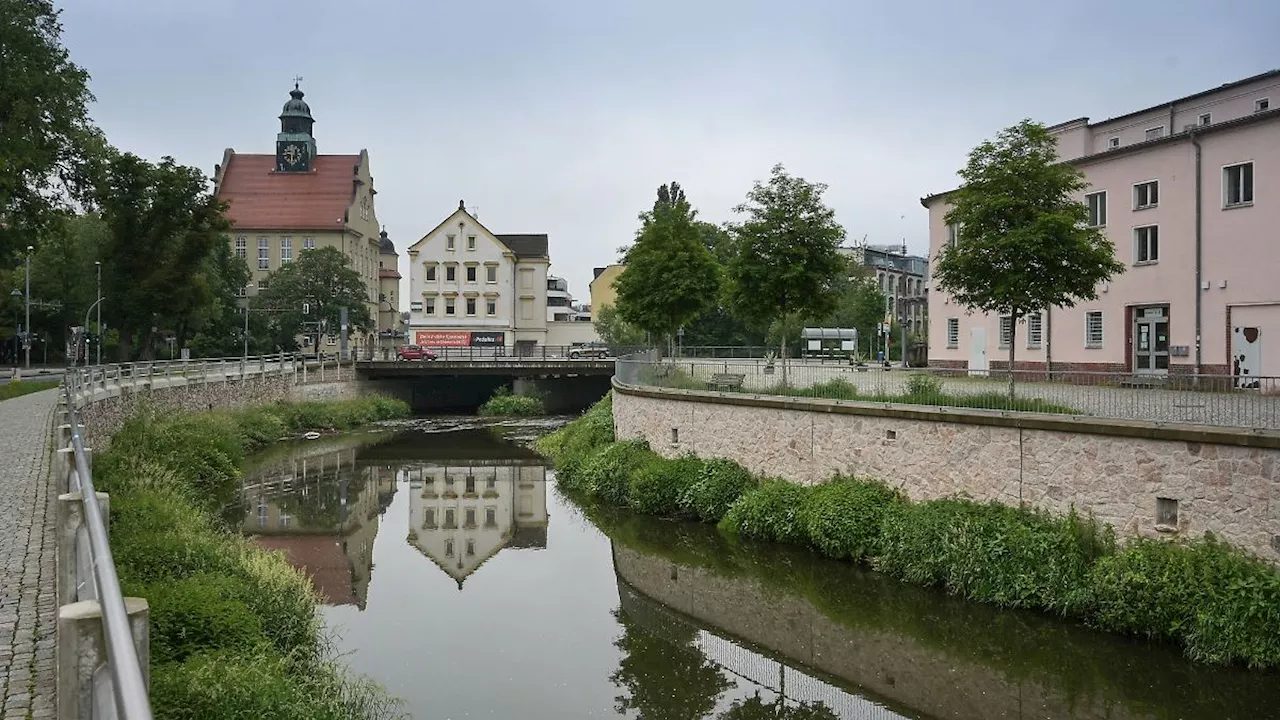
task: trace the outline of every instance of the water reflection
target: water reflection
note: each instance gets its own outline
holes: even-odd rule
[[[1004,612],[947,597],[793,549],[732,544],[707,527],[579,508],[554,491],[554,478],[537,455],[502,435],[530,429],[428,426],[285,445],[255,459],[236,518],[246,533],[284,552],[311,577],[330,605],[324,613],[353,669],[376,679],[404,701],[412,717],[637,718],[648,720],[834,720],[965,720],[1103,718],[1114,720],[1239,720],[1276,717],[1280,691],[1276,675],[1191,665],[1174,650],[1106,635],[1035,614]]]

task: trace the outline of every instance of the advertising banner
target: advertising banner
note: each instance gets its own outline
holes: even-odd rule
[[[493,332],[488,331],[484,332],[474,332],[470,333],[470,345],[474,347],[499,347],[505,345],[505,333],[501,331]]]
[[[424,347],[468,347],[471,343],[471,333],[467,331],[415,331],[415,344]]]

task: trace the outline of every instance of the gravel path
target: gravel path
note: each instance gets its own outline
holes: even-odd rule
[[[0,402],[0,720],[39,719],[56,717],[55,631],[56,627],[55,542],[56,494],[51,491],[50,458],[52,420],[58,389],[43,391]]]

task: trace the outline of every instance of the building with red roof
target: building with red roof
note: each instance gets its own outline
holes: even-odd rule
[[[281,124],[274,154],[237,153],[233,148],[225,149],[222,162],[214,167],[215,194],[228,204],[227,216],[233,227],[231,241],[234,254],[247,262],[253,277],[246,296],[266,288],[269,274],[297,258],[299,254],[313,248],[336,247],[350,259],[350,264],[367,283],[369,312],[383,330],[383,323],[398,317],[394,303],[399,278],[382,271],[395,269],[394,257],[387,267],[389,239],[380,230],[374,207],[376,197],[367,149],[355,154],[319,154],[313,130],[315,121],[297,83],[279,117]],[[339,338],[330,334],[319,349],[304,341],[304,349],[337,352]],[[352,336],[357,349],[367,344],[364,336]]]

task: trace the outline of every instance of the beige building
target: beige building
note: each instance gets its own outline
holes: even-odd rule
[[[598,318],[604,307],[616,304],[616,292],[614,284],[626,266],[621,264],[612,264],[605,267],[594,268],[593,273],[594,277],[589,286],[590,304],[593,315]]]
[[[408,341],[429,348],[488,348],[497,351],[532,352],[535,347],[547,344],[548,235],[544,234],[493,234],[459,203],[458,209],[407,249],[410,265]]]
[[[379,339],[379,347],[387,353],[393,352],[395,347],[405,342],[404,324],[399,306],[401,275],[398,270],[398,254],[393,243],[384,229],[380,234],[380,244],[378,266],[378,281],[379,285],[377,323]]]
[[[314,120],[300,90],[296,85],[280,116],[281,130],[277,137],[275,154],[238,153],[229,147],[214,172],[215,194],[228,204],[227,216],[233,225],[231,240],[234,255],[246,261],[253,275],[250,287],[243,293],[251,298],[266,287],[268,275],[312,248],[338,247],[367,285],[367,309],[380,327],[385,317],[379,310],[383,282],[378,269],[383,249],[374,207],[375,194],[367,149],[355,154],[318,154],[313,133]],[[339,346],[336,328],[323,342],[322,352],[336,352]],[[355,334],[350,337],[355,349],[365,346],[366,338]],[[316,352],[305,338],[304,349]]]

